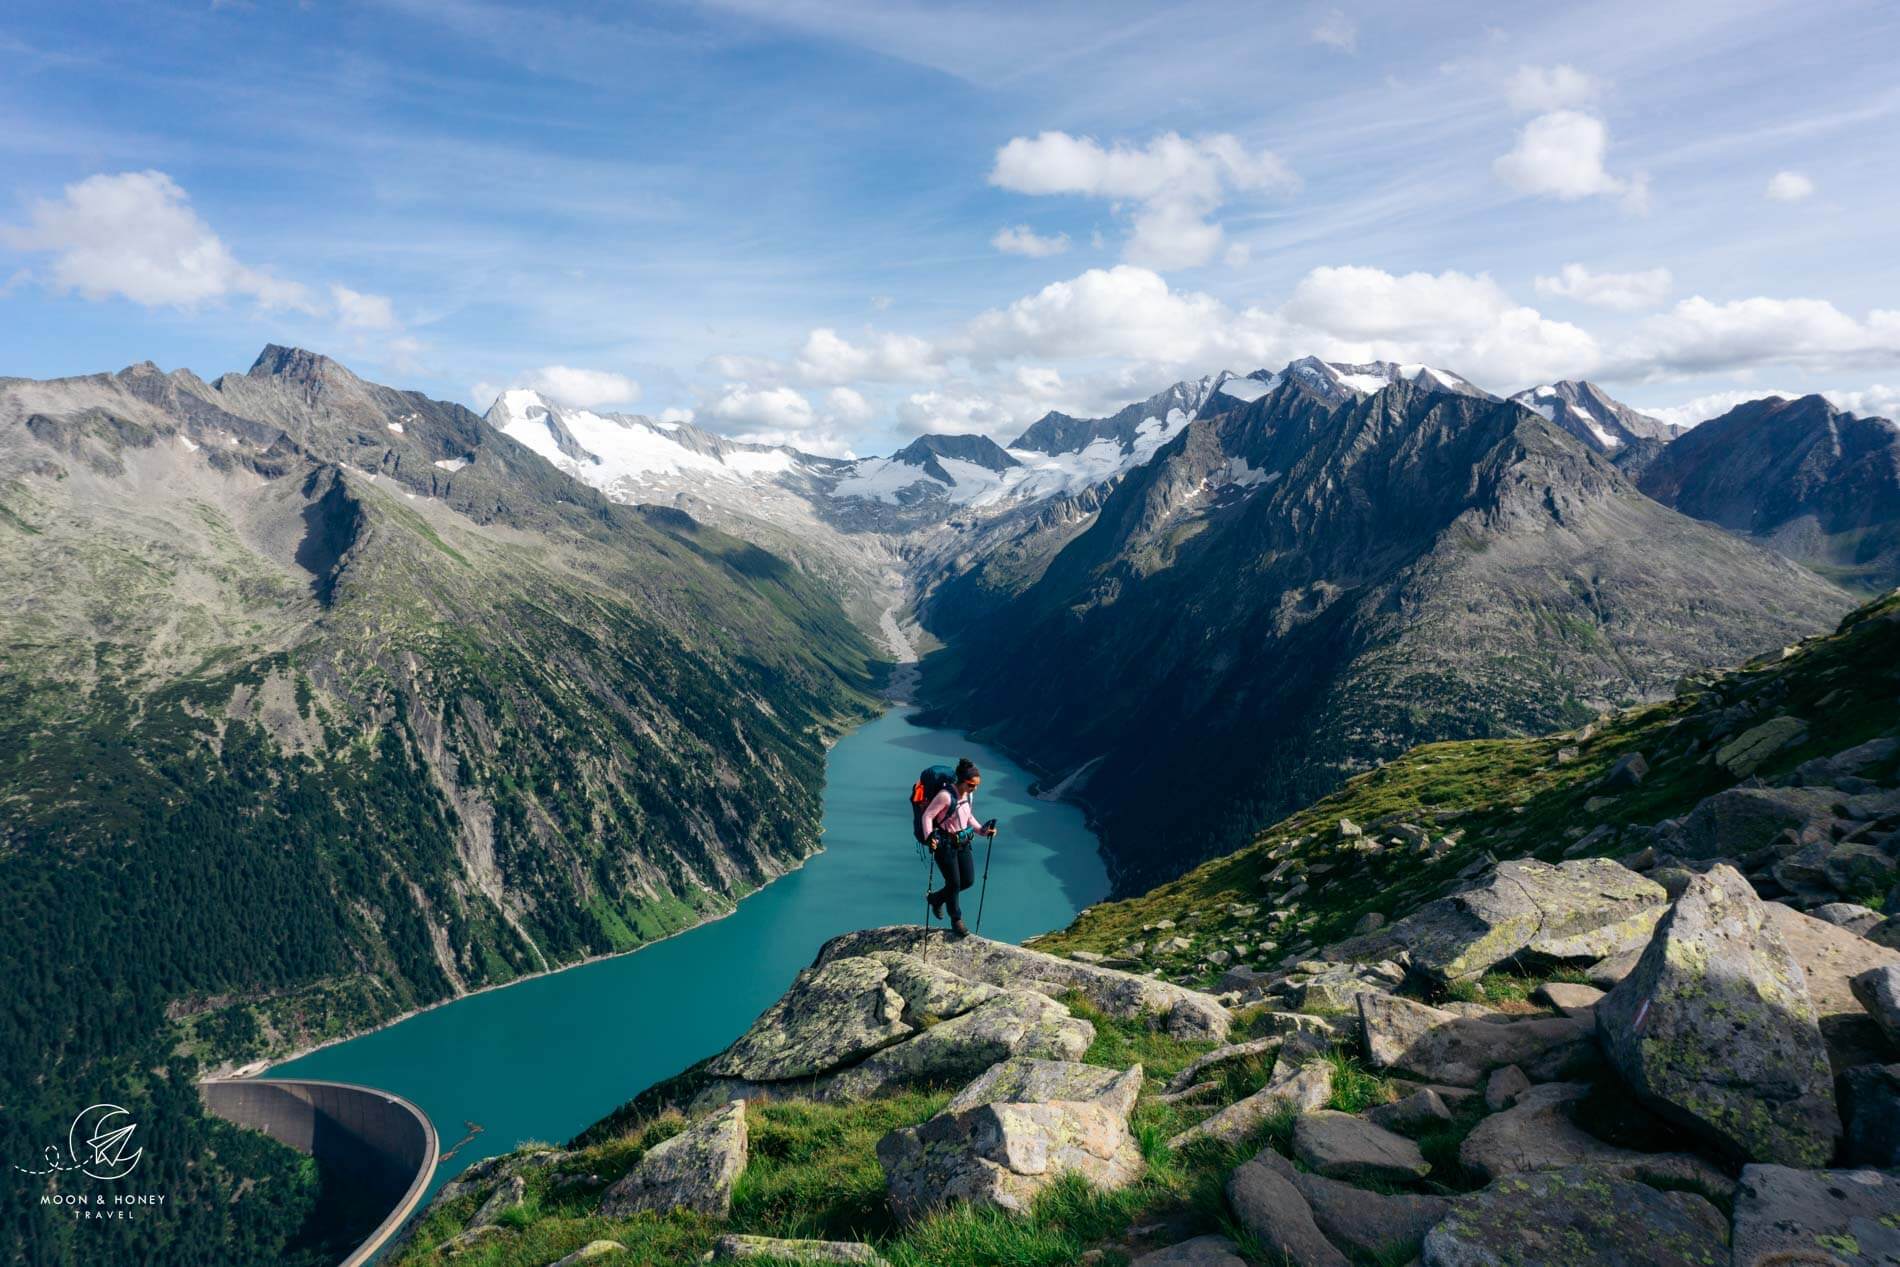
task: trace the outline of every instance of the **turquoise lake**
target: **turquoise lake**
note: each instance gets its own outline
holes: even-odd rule
[[[1096,839],[1075,806],[1030,797],[1031,775],[1001,754],[949,731],[918,727],[895,708],[838,741],[829,754],[824,798],[824,852],[747,899],[731,915],[640,950],[455,1001],[381,1030],[274,1067],[267,1075],[330,1079],[381,1088],[413,1101],[433,1119],[445,1153],[477,1122],[483,1129],[436,1171],[436,1187],[473,1162],[533,1139],[561,1143],[655,1082],[730,1044],[779,995],[829,936],[867,926],[918,922],[923,916],[924,862],[910,835],[906,797],[920,768],[969,754],[985,773],[975,804],[980,817],[999,819],[982,935],[1013,942],[1063,925],[1109,890]],[[974,926],[981,874],[966,896],[965,916]]]

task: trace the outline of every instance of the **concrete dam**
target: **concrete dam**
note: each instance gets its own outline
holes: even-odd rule
[[[438,1157],[439,1139],[429,1119],[409,1101],[369,1087],[322,1081],[262,1079],[217,1079],[199,1084],[207,1112],[241,1127],[256,1130],[317,1160],[325,1169],[348,1175],[365,1189],[374,1209],[388,1211],[341,1262],[340,1267],[355,1267],[366,1262],[394,1236],[415,1209],[430,1182]]]

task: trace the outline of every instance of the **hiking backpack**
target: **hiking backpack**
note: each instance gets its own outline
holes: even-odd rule
[[[920,774],[910,794],[910,801],[913,820],[913,834],[919,844],[928,845],[932,829],[924,823],[925,809],[938,792],[954,787],[955,779],[954,770],[948,766],[934,765],[924,769]]]

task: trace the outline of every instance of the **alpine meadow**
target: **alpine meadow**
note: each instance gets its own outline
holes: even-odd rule
[[[1382,0],[603,4],[582,0],[141,0],[108,6],[24,0],[0,29],[0,994],[0,1257],[32,1267],[655,1267],[704,1262],[960,1267],[1870,1267],[1900,1263],[1900,424],[1900,10],[1864,0],[1409,6]]]

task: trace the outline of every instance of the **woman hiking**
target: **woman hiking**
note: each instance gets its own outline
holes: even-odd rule
[[[974,834],[995,835],[996,820],[978,825],[972,807],[972,796],[981,783],[981,773],[967,756],[957,763],[953,784],[938,791],[925,807],[923,821],[928,825],[930,846],[945,881],[944,887],[929,894],[928,900],[933,916],[942,917],[946,904],[950,915],[952,936],[961,939],[969,934],[961,915],[959,894],[973,885],[976,877],[971,841]]]

